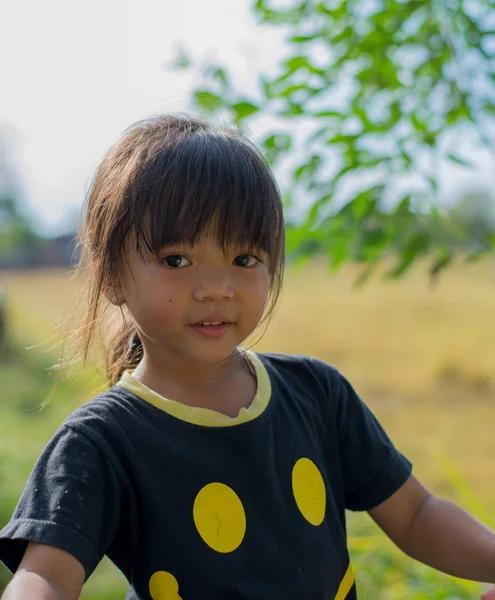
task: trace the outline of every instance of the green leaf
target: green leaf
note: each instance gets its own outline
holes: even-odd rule
[[[342,176],[351,171],[355,169],[354,165],[346,165],[340,169],[333,177],[333,184],[335,184]]]
[[[360,289],[362,287],[368,282],[372,275],[376,267],[374,264],[371,264],[361,272],[361,273],[354,283],[354,285],[356,289]]]
[[[305,56],[295,56],[288,60],[285,64],[289,73],[292,73],[302,68],[306,68],[307,69],[310,65],[308,58]]]
[[[360,136],[356,135],[344,135],[339,132],[327,140],[326,143],[329,145],[342,143],[348,145],[354,145]]]
[[[325,136],[329,133],[329,126],[325,125],[314,132],[309,139],[308,142],[311,143],[320,139]]]
[[[434,261],[429,270],[429,273],[432,278],[437,277],[441,271],[445,269],[453,259],[453,254],[451,250],[447,248],[445,248],[438,251],[437,256]]]
[[[349,256],[350,244],[350,237],[346,234],[341,234],[341,237],[334,237],[330,245],[329,250],[329,254],[331,262],[331,265],[334,270],[337,270]]]
[[[280,153],[288,151],[292,145],[292,139],[290,135],[285,133],[278,133],[267,136],[262,143],[266,153],[266,157],[268,161],[272,164],[276,161]]]
[[[294,116],[298,116],[304,114],[304,109],[302,105],[297,103],[289,102],[286,108],[279,115],[289,117]]]
[[[261,75],[260,77],[260,81],[262,89],[266,99],[269,100],[276,96],[276,92],[272,83],[270,79],[269,79],[265,76]]]
[[[232,110],[234,111],[236,120],[241,120],[259,111],[259,107],[249,102],[244,101],[232,105]]]
[[[372,201],[371,195],[369,191],[365,191],[357,195],[352,201],[352,206],[353,212],[355,219],[359,221],[362,218],[369,213],[370,205]]]
[[[429,215],[432,221],[432,222],[435,226],[436,227],[442,223],[442,219],[443,219],[439,209],[434,203],[430,208],[430,213]]]
[[[377,209],[379,198],[384,188],[383,183],[378,185],[375,185],[358,193],[351,202],[354,216],[358,221],[362,221],[367,216],[377,211]]]
[[[466,160],[465,159],[451,153],[448,153],[447,156],[449,160],[465,167],[472,168],[475,166],[470,162]]]
[[[297,35],[289,38],[289,42],[296,44],[306,43],[311,41],[315,38],[313,36],[309,36]]]
[[[405,246],[399,249],[400,260],[396,267],[388,272],[388,276],[394,278],[402,276],[419,256],[423,256],[427,253],[431,240],[427,232],[421,230],[411,234],[407,240]]]
[[[398,278],[404,274],[411,266],[416,258],[416,253],[409,251],[402,256],[399,262],[396,267],[387,272],[387,276],[391,278]]]
[[[204,110],[209,113],[213,113],[224,106],[224,102],[221,97],[207,90],[202,90],[194,92],[194,99],[196,104],[199,108]]]
[[[430,184],[431,187],[434,192],[437,192],[438,190],[439,185],[438,181],[435,177],[431,176],[427,176],[427,179]]]
[[[416,130],[425,133],[427,132],[427,128],[424,122],[422,122],[414,112],[410,116],[412,125],[414,126]]]
[[[305,90],[309,89],[307,85],[305,84],[297,84],[299,85],[294,85],[290,86],[283,90],[279,92],[278,96],[285,98],[287,98],[296,92],[301,90]]]
[[[313,116],[319,118],[334,117],[339,119],[342,120],[346,118],[346,115],[338,111],[331,110],[329,111],[325,111],[314,113]]]
[[[321,214],[323,208],[329,205],[333,201],[334,197],[334,190],[333,186],[329,186],[327,190],[329,193],[320,197],[313,205],[310,209],[308,214],[306,218],[306,225],[312,228],[315,224],[316,220],[320,218]]]
[[[411,214],[411,198],[410,194],[408,194],[399,202],[395,210],[395,214],[398,216],[409,215]]]
[[[296,184],[300,179],[305,178],[307,179],[311,177],[319,167],[321,163],[321,157],[317,155],[313,155],[308,162],[304,163],[294,170],[293,175],[293,180]]]
[[[212,79],[213,79],[219,82],[221,86],[225,91],[229,85],[229,79],[225,69],[215,67],[212,72],[211,75]]]
[[[292,144],[292,139],[290,135],[285,133],[276,133],[268,136],[262,144],[268,149],[276,148],[281,151],[287,151],[291,148]]]
[[[296,226],[287,227],[286,234],[286,250],[289,255],[304,255],[307,251],[308,248],[315,245],[314,239],[316,235],[308,229],[305,225],[301,226]]]
[[[190,68],[192,63],[190,58],[182,47],[178,51],[176,57],[172,63],[171,68],[175,70],[186,70]]]

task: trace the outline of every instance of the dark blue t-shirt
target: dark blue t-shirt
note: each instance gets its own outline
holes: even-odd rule
[[[401,487],[411,473],[411,464],[397,451],[374,417],[342,375],[321,361],[306,357],[248,352],[258,379],[258,392],[251,406],[234,419],[206,409],[188,407],[159,396],[126,373],[119,384],[77,409],[58,430],[38,460],[12,518],[0,534],[0,558],[13,573],[18,566],[29,541],[54,545],[76,556],[89,576],[106,553],[130,582],[128,599],[155,600],[181,599],[186,600],[355,600],[356,592],[346,542],[345,509],[367,510],[379,504]]]

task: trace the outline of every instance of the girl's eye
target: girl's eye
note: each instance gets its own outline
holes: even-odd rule
[[[192,265],[191,263],[185,256],[177,254],[178,255],[170,255],[162,258],[160,262],[165,265],[172,268],[181,268]]]
[[[253,255],[245,254],[236,257],[233,262],[236,266],[247,267],[251,267],[256,265],[259,261],[259,259]]]

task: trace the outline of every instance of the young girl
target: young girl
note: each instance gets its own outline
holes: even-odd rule
[[[110,389],[77,409],[61,426],[39,458],[11,520],[0,534],[0,558],[15,575],[2,599],[76,600],[84,583],[106,553],[129,580],[128,600],[264,599],[269,600],[349,600],[357,598],[346,542],[345,509],[366,510],[398,546],[415,558],[447,573],[480,581],[495,582],[495,534],[455,505],[431,495],[411,474],[411,464],[397,450],[346,379],[337,370],[311,357],[255,353],[240,346],[271,315],[281,287],[284,261],[284,229],[280,195],[269,168],[256,149],[233,132],[186,117],[161,116],[133,125],[110,151],[99,167],[88,199],[86,220],[81,237],[84,253],[81,260],[92,272],[88,311],[82,327],[84,357],[101,316],[111,304],[120,309],[120,327],[107,350]]]

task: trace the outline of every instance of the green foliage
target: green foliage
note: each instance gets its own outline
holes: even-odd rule
[[[355,575],[358,594],[360,600],[423,600],[473,600],[481,595],[481,587],[479,583],[454,578],[443,574],[413,560],[398,550],[366,515],[350,513],[348,517],[350,535],[349,542],[351,561]]]
[[[473,250],[478,249],[477,245],[484,242],[486,246],[493,244],[493,237],[495,234],[495,202],[492,196],[483,192],[472,192],[461,196],[448,212],[448,222],[450,226],[454,231],[453,235],[463,239],[465,244],[473,245]]]
[[[293,167],[285,196],[289,227],[289,250],[300,258],[312,251],[325,251],[335,269],[348,259],[365,263],[364,280],[375,264],[392,254],[397,259],[389,275],[399,277],[421,256],[432,255],[431,274],[439,274],[460,251],[474,257],[494,250],[493,235],[466,247],[462,239],[446,239],[436,206],[439,159],[467,169],[471,165],[457,150],[445,143],[447,132],[465,135],[467,131],[476,132],[479,145],[493,149],[495,140],[490,139],[485,125],[495,110],[495,36],[488,19],[494,0],[474,0],[469,5],[459,0],[438,3],[433,0],[379,0],[370,4],[355,0],[297,0],[289,7],[277,9],[275,1],[256,0],[253,7],[260,24],[285,27],[290,51],[274,75],[260,74],[258,96],[254,99],[237,90],[223,66],[209,64],[200,67],[205,82],[194,93],[193,106],[207,117],[226,116],[242,130],[252,116],[271,115],[281,126],[264,138],[265,154],[274,167],[293,152],[292,131],[304,137],[297,145],[304,150],[304,159]],[[411,175],[421,176],[423,185],[413,184],[390,202],[398,183]],[[375,175],[375,183],[347,196],[341,190],[348,182],[367,181]],[[304,215],[291,216],[295,198],[306,198]],[[344,108],[335,100],[346,96]]]
[[[18,205],[13,197],[9,196],[0,197],[0,260],[33,245],[37,242],[38,237],[34,232],[32,226],[26,217],[20,213]]]

